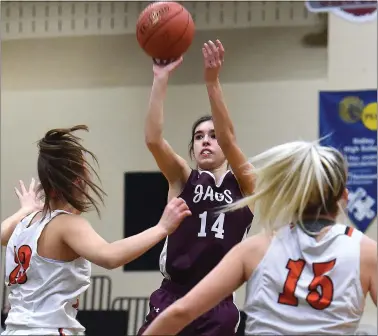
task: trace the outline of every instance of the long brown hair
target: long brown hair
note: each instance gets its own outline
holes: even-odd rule
[[[91,196],[89,191],[92,191],[103,205],[106,193],[96,184],[92,180],[92,172],[100,182],[100,178],[93,167],[85,157],[89,155],[98,166],[98,162],[96,156],[81,144],[82,139],[74,135],[73,132],[81,130],[89,132],[87,125],[78,125],[70,128],[54,129],[47,132],[43,138],[38,143],[39,152],[38,161],[38,174],[40,182],[40,191],[43,190],[45,199],[43,213],[46,214],[51,211],[50,200],[58,200],[62,202],[66,202],[76,209],[81,212],[87,212],[94,207],[100,217],[100,212],[98,204],[95,198]]]

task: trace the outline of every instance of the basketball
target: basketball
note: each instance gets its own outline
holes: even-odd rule
[[[137,40],[142,49],[151,57],[156,59],[165,60],[177,59],[185,53],[189,48],[193,40],[195,31],[195,26],[191,15],[183,6],[176,2],[167,2],[156,2],[147,6],[139,16],[136,27]]]

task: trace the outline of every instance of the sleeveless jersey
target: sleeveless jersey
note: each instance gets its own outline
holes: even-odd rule
[[[79,297],[82,293],[86,291],[90,284],[91,266],[90,262],[82,258],[69,262],[52,260],[39,256],[37,250],[37,242],[44,228],[55,216],[67,212],[58,210],[46,216],[43,220],[37,221],[29,226],[36,213],[31,214],[22,220],[16,227],[8,243],[6,253],[6,283],[10,288],[9,301],[11,309],[6,320],[6,326],[12,329],[23,328],[61,328],[70,329],[80,332],[86,330],[76,319]]]
[[[363,312],[365,300],[360,280],[360,242],[362,235],[361,231],[339,224],[334,224],[319,242],[304,233],[300,227],[287,227],[280,229],[273,239],[267,252],[247,283],[247,289],[246,302],[244,310],[247,316],[246,327],[246,335],[306,335],[310,334],[323,335],[354,335]]]
[[[216,185],[214,174],[207,171],[192,170],[187,182],[179,197],[185,200],[192,214],[183,221],[177,230],[166,239],[164,247],[160,257],[160,269],[165,278],[189,289],[195,285],[213,269],[229,251],[247,235],[253,216],[248,207],[232,212],[216,214],[220,207],[235,202],[243,197],[236,178],[231,171],[227,171]]]

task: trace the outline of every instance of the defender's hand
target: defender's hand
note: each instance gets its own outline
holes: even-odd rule
[[[191,215],[191,213],[186,203],[183,199],[179,198],[173,198],[167,205],[161,218],[157,225],[164,229],[168,235],[174,232],[178,227],[184,218]]]

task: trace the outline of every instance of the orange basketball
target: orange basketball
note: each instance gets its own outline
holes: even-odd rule
[[[190,13],[182,6],[178,3],[174,2],[155,2],[146,7],[140,15],[137,22],[136,28],[137,40],[142,49],[151,57],[162,60],[169,60],[178,58],[184,54],[188,49],[193,41],[195,30],[195,26]]]

